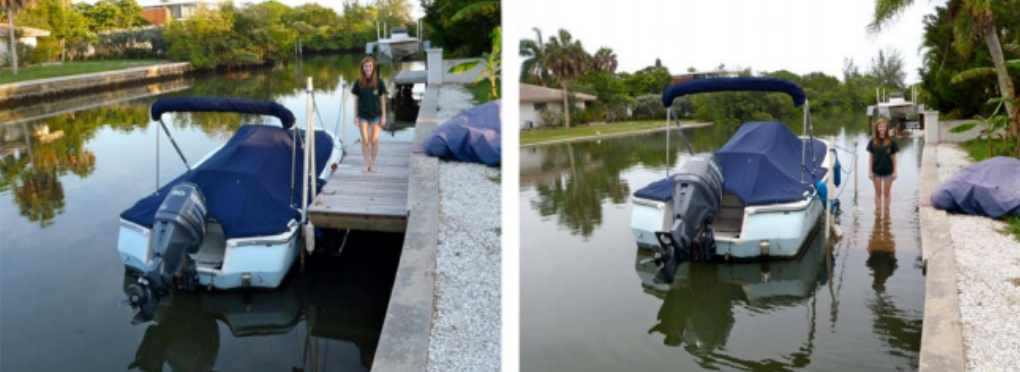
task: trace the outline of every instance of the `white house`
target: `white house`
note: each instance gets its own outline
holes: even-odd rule
[[[529,129],[542,126],[543,124],[540,112],[546,110],[559,113],[563,112],[563,90],[522,83],[520,85],[520,125],[522,129]],[[584,108],[586,102],[596,101],[597,97],[592,95],[580,93],[573,93],[577,101],[575,104],[577,108]]]
[[[51,35],[50,31],[40,29],[25,27],[16,27],[20,36],[17,40],[19,42],[33,48],[37,46],[37,37],[47,37]],[[10,51],[9,44],[9,37],[10,27],[6,24],[0,24],[0,60],[6,60]]]

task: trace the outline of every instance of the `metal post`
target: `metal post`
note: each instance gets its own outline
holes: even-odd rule
[[[176,151],[184,163],[189,173],[192,169],[181,151],[170,133],[162,119],[160,117],[159,122],[164,131],[173,145]]]
[[[825,228],[825,241],[828,245],[831,234],[832,226],[832,221],[831,204],[834,199],[835,190],[834,185],[834,174],[837,170],[834,169],[835,149],[831,150],[833,155],[826,164],[829,170],[829,174],[826,180],[827,197],[829,200],[822,204],[825,208],[824,212],[826,217]]]
[[[671,108],[667,110],[667,119],[665,124],[666,126],[666,136],[667,140],[666,155],[666,177],[669,177],[669,172],[670,166],[669,168],[670,161],[669,163],[670,135],[670,121],[672,110]]]
[[[806,142],[802,140],[802,158],[801,179],[801,183],[805,182],[804,172],[805,172],[806,144]],[[807,133],[807,122],[809,115],[808,103],[806,99],[804,105],[804,109],[803,116],[804,114],[803,128],[802,133]]]

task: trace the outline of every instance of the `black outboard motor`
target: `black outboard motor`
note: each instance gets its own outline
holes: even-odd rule
[[[661,245],[655,248],[655,262],[662,268],[659,277],[671,284],[676,269],[682,262],[690,260],[712,260],[716,255],[714,237],[710,226],[715,220],[721,205],[724,180],[721,169],[713,154],[699,154],[686,161],[674,177],[673,202],[674,221],[671,231],[655,233]]]
[[[196,184],[182,183],[173,187],[161,205],[155,216],[150,241],[150,249],[154,254],[151,266],[138,280],[127,289],[128,302],[138,312],[131,323],[135,324],[152,320],[157,306],[161,298],[166,297],[175,286],[185,290],[194,290],[199,284],[197,272],[194,261],[190,258],[190,254],[198,253],[206,233],[205,217],[207,212],[204,196]]]

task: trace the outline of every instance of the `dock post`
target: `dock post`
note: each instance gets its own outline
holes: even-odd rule
[[[445,73],[443,70],[443,52],[442,48],[433,48],[427,50],[427,84],[431,86],[439,86],[443,84],[443,77]]]
[[[940,142],[940,138],[939,111],[926,111],[923,113],[924,117],[925,127],[924,132],[925,140],[925,144],[936,144]]]
[[[309,199],[309,186],[314,187],[314,161],[313,163],[315,137],[314,128],[314,105],[312,93],[312,78],[308,76],[307,81],[306,95],[307,97],[307,110],[304,147],[304,163],[302,199],[302,208],[304,216],[304,221],[303,232],[305,236],[305,246],[307,253],[311,254],[314,250],[314,230],[308,219],[309,200],[314,200],[315,196],[314,191]]]

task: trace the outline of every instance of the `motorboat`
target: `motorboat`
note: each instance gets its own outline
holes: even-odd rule
[[[410,36],[405,28],[400,27],[396,27],[391,30],[389,38],[380,38],[374,43],[374,47],[382,54],[392,60],[398,60],[418,52],[420,48],[421,40],[415,37]]]
[[[724,146],[713,153],[695,154],[677,119],[676,124],[690,154],[680,165],[677,171],[634,192],[630,199],[632,210],[631,229],[638,246],[652,251],[655,263],[672,274],[685,261],[792,259],[799,254],[823,215],[829,171],[826,167],[835,157],[828,142],[812,137],[808,99],[799,86],[789,80],[755,77],[692,80],[671,85],[663,93],[663,103],[667,108],[667,125],[674,116],[671,104],[675,98],[693,94],[726,91],[755,91],[787,93],[795,105],[804,107],[804,135],[798,137],[782,122],[751,122],[743,124]]]
[[[873,121],[878,117],[883,117],[889,120],[890,124],[899,130],[906,130],[906,124],[909,118],[918,115],[918,105],[914,102],[907,100],[903,92],[889,92],[883,101],[881,94],[876,105],[872,105],[867,108],[867,116]]]
[[[278,103],[222,98],[171,98],[156,101],[151,107],[150,117],[159,123],[188,169],[185,173],[158,188],[156,192],[139,200],[120,215],[118,253],[127,270],[139,274],[138,281],[127,290],[128,301],[137,312],[134,322],[144,322],[152,319],[158,302],[176,289],[193,290],[200,288],[227,290],[241,288],[277,288],[298,256],[302,235],[308,235],[306,207],[312,199],[307,196],[323,186],[344,155],[334,134],[322,129],[296,128],[294,114]],[[258,124],[242,125],[230,139],[193,166],[189,165],[162,119],[162,114],[171,112],[221,112],[273,116],[279,119],[283,126]]]

